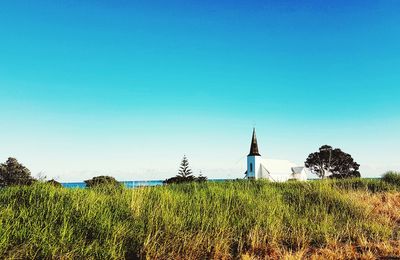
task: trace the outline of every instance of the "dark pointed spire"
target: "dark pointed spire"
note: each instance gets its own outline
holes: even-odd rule
[[[252,141],[251,140],[250,154],[249,152],[248,156],[262,156],[259,153],[257,141],[255,130],[255,128],[253,128]]]

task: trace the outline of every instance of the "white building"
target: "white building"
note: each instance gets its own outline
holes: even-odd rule
[[[263,159],[259,153],[255,129],[253,129],[253,132],[250,149],[250,152],[247,157],[247,170],[245,173],[247,179],[268,179],[272,181],[280,181],[278,182],[286,181],[290,179],[301,180],[307,180],[307,172],[305,167],[300,167],[286,160]]]
[[[290,176],[290,179],[300,180],[303,181],[307,180],[307,171],[305,167],[298,166],[296,167],[291,167],[292,172]]]

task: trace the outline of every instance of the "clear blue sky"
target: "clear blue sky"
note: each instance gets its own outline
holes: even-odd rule
[[[399,152],[400,146],[400,1],[394,1],[117,1],[9,1],[0,5],[0,160],[5,161],[8,156],[16,157],[36,174],[41,171],[62,181],[79,181],[97,174],[109,174],[125,180],[165,178],[174,174],[183,155],[187,155],[196,173],[201,171],[210,177],[242,177],[246,166],[242,162],[249,149],[252,126],[256,125],[261,153],[264,157],[290,160],[301,165],[309,154],[325,143],[340,148],[352,155],[362,166],[363,176],[378,176],[386,170],[400,170]]]

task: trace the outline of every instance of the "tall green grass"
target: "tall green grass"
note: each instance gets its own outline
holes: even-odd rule
[[[271,183],[263,181],[235,181],[220,183],[196,183],[132,189],[72,189],[58,188],[43,184],[26,187],[13,187],[0,190],[0,257],[13,259],[36,258],[90,259],[179,258],[228,258],[237,257],[246,252],[261,256],[272,255],[278,250],[295,251],[310,247],[320,248],[333,241],[339,242],[380,241],[389,239],[393,232],[392,227],[378,222],[348,195],[344,191],[351,189],[371,189],[375,192],[399,189],[397,186],[376,180],[367,181],[362,185],[354,181],[325,181],[278,183]]]

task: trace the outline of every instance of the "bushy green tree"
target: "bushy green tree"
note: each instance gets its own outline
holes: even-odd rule
[[[4,163],[0,164],[0,187],[4,187],[14,185],[29,185],[34,184],[35,180],[31,175],[31,174],[30,170],[18,162],[17,159],[11,157]]]
[[[320,147],[318,152],[312,153],[310,154],[305,162],[305,166],[307,167],[320,178],[326,178],[324,177],[335,178],[343,178],[360,177],[359,164],[355,162],[351,155],[344,152],[337,148],[335,149],[328,145],[324,145]]]

